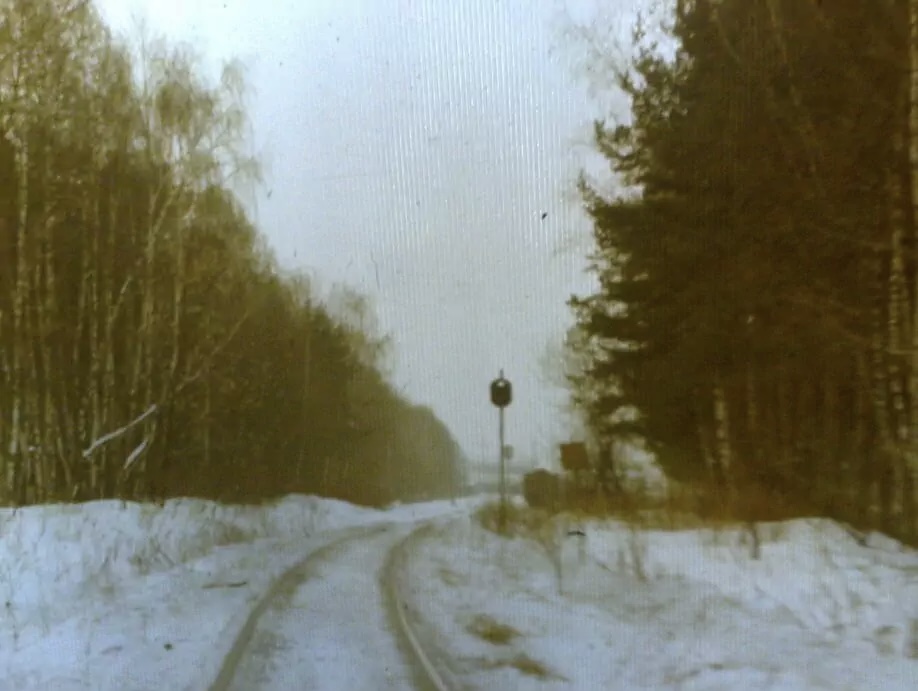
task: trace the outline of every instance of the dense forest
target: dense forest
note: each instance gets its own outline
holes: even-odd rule
[[[224,500],[253,501],[289,492],[313,493],[368,504],[446,495],[458,489],[462,456],[457,443],[432,411],[403,399],[383,376],[386,341],[362,330],[326,307],[304,276],[282,272],[244,211],[237,193],[258,182],[257,165],[247,151],[244,79],[237,65],[226,66],[218,83],[207,83],[190,49],[145,37],[128,47],[115,41],[88,0],[7,0],[0,9],[0,504],[17,504],[113,497],[151,499],[192,495]],[[339,287],[358,310],[368,310],[367,301]]]
[[[649,446],[670,478],[707,488],[711,499],[726,497],[739,507],[754,494],[764,494],[801,512],[832,516],[915,540],[918,536],[918,88],[918,2],[910,0],[679,0],[664,29],[676,50],[640,28],[634,32],[635,58],[615,73],[616,86],[631,98],[631,120],[597,122],[594,140],[620,184],[617,195],[584,178],[580,187],[594,227],[597,292],[570,300],[577,319],[576,350],[590,362],[574,382],[576,396],[595,437],[609,442],[638,438]]]

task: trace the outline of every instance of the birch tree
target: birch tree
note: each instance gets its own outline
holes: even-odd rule
[[[910,318],[911,336],[909,345],[911,346],[911,369],[909,381],[910,407],[908,423],[909,432],[908,437],[909,447],[905,495],[914,537],[918,537],[918,476],[918,270],[913,270],[912,298],[913,302]],[[918,249],[918,2],[910,0],[908,4],[908,119],[908,158],[911,181],[910,194],[911,207],[912,247]]]
[[[445,452],[448,431],[428,415],[404,413],[412,407],[385,379],[387,338],[379,333],[365,297],[342,290],[352,308],[337,316],[280,268],[236,197],[242,182],[257,181],[257,168],[247,151],[242,72],[231,63],[216,82],[206,80],[189,49],[143,38],[130,49],[112,40],[90,3],[79,0],[7,0],[0,11],[0,504],[115,497],[148,499],[191,494],[219,499],[258,500],[292,491],[323,493],[369,503],[391,500],[401,489],[393,479],[415,473],[415,495],[441,491],[459,453]],[[415,423],[426,444],[412,444]]]

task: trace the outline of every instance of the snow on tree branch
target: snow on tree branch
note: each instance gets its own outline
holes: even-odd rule
[[[84,459],[89,459],[96,450],[107,443],[123,435],[155,413],[158,409],[156,404],[152,404],[147,410],[135,419],[126,425],[103,436],[91,444],[82,454]],[[137,450],[131,454],[132,457]],[[142,446],[146,444],[145,440]],[[130,461],[131,457],[127,460]]]
[[[146,450],[148,446],[148,439],[144,439],[131,453],[125,461],[123,468],[124,471],[128,471]]]

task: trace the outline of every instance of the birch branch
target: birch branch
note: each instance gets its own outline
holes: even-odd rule
[[[251,312],[247,309],[246,311],[233,327],[225,339],[216,345],[209,355],[206,356],[197,371],[193,374],[187,374],[175,390],[175,394],[179,394],[209,371],[213,364],[213,360],[230,344],[242,326],[247,320]]]
[[[133,276],[129,276],[123,284],[118,295],[115,305],[112,307],[108,316],[108,324],[109,328],[113,325],[124,302],[125,297],[129,288],[133,282]]]
[[[88,460],[95,451],[102,446],[111,441],[122,436],[136,426],[152,415],[157,411],[157,404],[152,404],[147,410],[135,419],[124,426],[107,434],[93,442],[88,448],[83,451],[83,458]]]
[[[131,453],[125,461],[123,467],[123,471],[127,472],[147,449],[149,440],[145,438]]]

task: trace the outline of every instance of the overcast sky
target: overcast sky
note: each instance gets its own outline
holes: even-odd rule
[[[312,271],[325,283],[343,281],[370,297],[382,329],[394,339],[393,383],[412,400],[432,406],[474,460],[497,456],[497,414],[488,401],[488,384],[502,366],[514,386],[515,401],[507,413],[507,437],[521,459],[535,453],[541,466],[554,463],[554,445],[572,434],[561,410],[565,394],[547,382],[542,363],[547,345],[560,339],[572,319],[564,301],[573,293],[587,293],[593,284],[585,272],[590,230],[573,188],[578,170],[590,161],[583,148],[592,118],[601,112],[575,76],[571,43],[563,37],[565,10],[579,21],[590,15],[589,0],[134,0],[96,0],[106,17],[117,30],[127,30],[137,12],[173,40],[191,40],[213,66],[235,56],[248,66],[255,145],[265,166],[266,182],[253,209],[254,218],[284,266]],[[615,0],[616,21],[625,28],[639,0]]]

